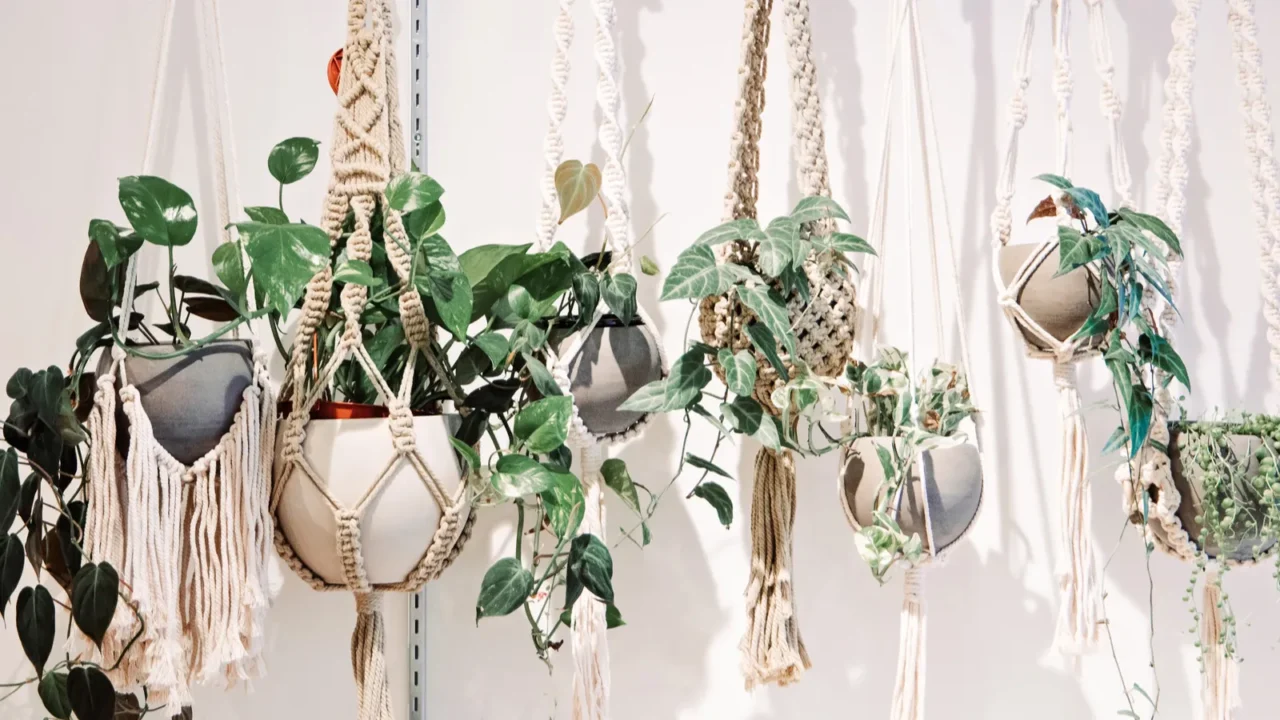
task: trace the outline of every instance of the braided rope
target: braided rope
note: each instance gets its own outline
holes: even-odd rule
[[[545,168],[541,184],[542,204],[538,220],[535,249],[540,252],[549,251],[558,226],[559,210],[555,174],[564,157],[564,143],[562,128],[567,112],[568,102],[566,88],[570,71],[569,52],[573,37],[572,0],[560,0],[555,29],[555,49],[551,74],[552,88],[547,107],[549,120],[547,133],[543,145]]]

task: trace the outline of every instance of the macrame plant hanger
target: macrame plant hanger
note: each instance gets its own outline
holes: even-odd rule
[[[946,349],[940,268],[940,237],[945,238],[952,271],[954,321],[961,358],[960,371],[967,375],[971,368],[959,281],[958,256],[951,224],[923,43],[920,36],[917,0],[894,0],[889,31],[890,43],[882,129],[879,177],[870,230],[870,241],[877,254],[864,265],[863,301],[857,338],[857,351],[867,363],[873,360],[883,336],[885,268],[889,259],[886,247],[886,224],[893,173],[893,104],[895,83],[900,77],[902,201],[909,278],[906,307],[908,312],[909,358],[914,358],[916,348],[914,275],[913,218],[924,212],[930,245],[930,268],[936,351],[940,353]],[[946,549],[936,547],[929,501],[923,507],[928,557],[903,573],[904,604],[901,612],[899,653],[891,716],[892,720],[924,720],[926,664],[926,617],[924,611],[924,565],[942,561]],[[923,207],[916,206],[912,191],[913,147],[919,147],[924,192]],[[842,472],[838,492],[847,520],[856,531],[861,528],[847,499]],[[979,414],[974,413],[975,441],[985,470]],[[919,462],[922,484],[933,485],[931,463]],[[851,400],[846,435],[856,422],[858,402]],[[917,132],[914,146],[911,132]]]
[[[1099,570],[1088,526],[1091,509],[1087,439],[1074,363],[1098,354],[1098,348],[1085,338],[1060,341],[1034,320],[1020,305],[1020,297],[1031,277],[1059,247],[1057,235],[1039,245],[1023,263],[1007,287],[1000,274],[1000,253],[1010,242],[1013,225],[1012,203],[1017,182],[1017,158],[1019,134],[1027,119],[1026,93],[1031,81],[1031,55],[1035,21],[1043,0],[1029,0],[1018,49],[1014,93],[1009,106],[1010,132],[996,194],[997,204],[991,219],[992,230],[993,274],[1001,307],[1025,341],[1028,357],[1052,360],[1063,426],[1061,479],[1062,523],[1060,531],[1065,569],[1060,578],[1061,601],[1056,638],[1058,650],[1068,655],[1088,651],[1096,645],[1103,616]],[[1109,128],[1108,139],[1113,188],[1120,205],[1132,207],[1130,174],[1127,157],[1120,141],[1121,102],[1114,88],[1115,69],[1101,0],[1083,0],[1088,12],[1092,50],[1101,85],[1101,107]],[[1072,77],[1069,49],[1070,9],[1075,0],[1052,0],[1055,69],[1053,83],[1056,100],[1057,156],[1055,172],[1066,177],[1070,171],[1072,130],[1071,119]]]
[[[1280,390],[1280,177],[1273,151],[1273,131],[1252,0],[1226,0],[1228,21],[1242,98],[1241,107],[1245,122],[1245,142],[1249,157],[1261,253],[1263,314],[1268,326],[1273,389]],[[1181,235],[1186,206],[1186,188],[1189,175],[1189,153],[1194,125],[1192,93],[1201,0],[1175,0],[1174,43],[1169,56],[1170,73],[1166,81],[1156,211],[1174,232]],[[1183,499],[1175,484],[1170,457],[1149,443],[1133,461],[1117,469],[1125,512],[1130,517],[1148,517],[1143,529],[1146,541],[1187,562],[1196,562],[1198,547],[1177,515]],[[1203,720],[1230,720],[1239,704],[1236,661],[1226,656],[1221,634],[1219,564],[1254,566],[1254,558],[1218,557],[1210,562],[1202,579],[1200,649],[1204,656],[1201,703]],[[1171,438],[1167,417],[1173,400],[1161,381],[1151,433],[1152,441],[1168,448]],[[1163,299],[1143,297],[1164,336],[1169,337],[1179,318],[1177,311]],[[1163,278],[1172,298],[1175,294],[1182,257],[1171,253],[1166,258],[1169,267]]]
[[[262,653],[267,609],[281,582],[270,548],[269,483],[276,403],[268,375],[264,345],[256,343],[252,383],[246,388],[230,429],[207,454],[185,467],[157,442],[137,389],[126,376],[126,351],[113,345],[109,370],[100,374],[88,423],[90,447],[86,471],[87,516],[83,549],[97,562],[107,561],[117,568],[142,625],[129,608],[119,608],[100,648],[77,629],[72,629],[68,648],[107,667],[120,663],[108,676],[122,690],[146,689],[149,705],[177,710],[192,703],[191,688],[198,683],[226,686],[263,675]],[[200,41],[211,124],[220,236],[230,242],[227,158],[236,167],[216,0],[205,0],[197,11],[202,34]],[[144,174],[153,169],[171,47],[175,2],[166,3],[142,169]],[[128,260],[119,318],[131,317],[138,262],[137,252]],[[127,422],[128,450],[122,457],[117,450],[117,401]],[[126,654],[125,649],[141,628],[142,634]]]
[[[368,304],[368,287],[346,283],[341,294],[342,330],[331,359],[311,377],[313,340],[330,306],[333,279],[332,268],[323,268],[309,283],[288,366],[284,391],[293,401],[282,430],[280,455],[272,495],[272,511],[279,522],[281,501],[290,482],[310,483],[323,497],[337,524],[333,541],[341,554],[344,582],[328,582],[304,563],[278,527],[275,534],[276,549],[300,578],[319,591],[355,592],[358,615],[350,652],[359,696],[359,720],[392,720],[394,703],[388,686],[384,630],[380,597],[382,592],[415,592],[450,565],[469,538],[474,518],[464,482],[447,489],[422,452],[409,400],[418,363],[434,334],[411,276],[410,243],[399,213],[389,205],[384,191],[390,179],[405,172],[406,156],[400,121],[392,16],[388,0],[349,0],[346,37],[331,151],[332,175],[320,221],[335,246],[342,236],[344,220],[350,210],[355,228],[346,244],[348,259],[369,262],[372,251],[371,220],[376,208],[382,209],[388,261],[402,284],[398,302],[410,351],[399,389],[392,389],[363,344],[361,318]],[[352,359],[366,371],[389,415],[385,423],[394,453],[356,505],[346,506],[332,495],[303,447],[312,406],[327,392],[339,367]],[[402,581],[383,583],[370,582],[361,544],[361,519],[364,509],[376,500],[401,466],[409,465],[440,507],[440,521],[424,554]]]
[[[792,452],[761,448],[756,454],[751,519],[752,554],[750,575],[745,595],[747,627],[740,646],[746,688],[769,683],[784,685],[798,681],[810,663],[796,620],[791,571],[792,532],[795,519],[796,481]],[[759,191],[760,142],[772,0],[745,0],[738,97],[730,146],[729,187],[725,197],[725,220],[755,218]],[[782,0],[790,72],[794,154],[797,159],[797,179],[801,196],[831,196],[821,104],[812,49],[808,0]],[[839,377],[851,352],[856,311],[855,292],[847,277],[808,261],[803,266],[813,292],[810,304],[797,295],[787,300],[788,312],[796,326],[797,353],[815,375]],[[725,296],[704,298],[699,313],[700,333],[705,343],[738,351],[752,347],[742,330],[729,337],[736,310]],[[771,392],[782,383],[775,369],[757,352],[759,372],[753,396],[771,414],[779,412],[770,401]],[[732,261],[738,243],[728,243],[716,249],[721,262]],[[822,221],[823,229],[830,229],[831,221]],[[803,226],[802,235],[815,229]]]
[[[605,157],[600,191],[608,211],[604,229],[611,254],[611,273],[631,273],[634,260],[634,244],[630,234],[630,218],[623,161],[624,131],[620,121],[621,75],[616,33],[616,9],[614,0],[590,0],[596,20],[594,54],[598,71],[596,99],[600,114],[598,138]],[[605,605],[585,593],[572,607],[572,647],[574,660],[573,715],[576,720],[603,720],[608,717],[610,682]],[[562,128],[568,105],[566,87],[570,72],[569,54],[574,34],[571,0],[560,0],[556,21],[548,131],[544,142],[545,170],[542,182],[542,204],[537,225],[536,251],[545,253],[552,247],[559,224],[559,200],[554,176],[565,155]],[[568,446],[579,457],[585,509],[580,532],[606,539],[606,515],[601,470],[608,444],[636,437],[651,418],[647,414],[623,432],[599,435],[589,429],[574,405]],[[605,315],[603,302],[591,311],[592,319],[561,346],[559,354],[548,348],[548,365],[560,389],[572,397],[570,368]],[[636,310],[646,333],[652,333],[654,325],[642,304]],[[660,342],[655,342],[664,378],[670,369]]]

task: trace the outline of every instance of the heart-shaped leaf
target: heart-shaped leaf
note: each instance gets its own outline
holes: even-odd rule
[[[288,224],[290,221],[287,215],[281,210],[275,207],[267,206],[251,206],[244,209],[246,214],[252,221],[267,224]]]
[[[605,276],[602,292],[606,304],[623,325],[630,325],[635,315],[637,303],[636,298],[637,285],[635,277],[627,273]]]
[[[546,398],[565,395],[563,391],[556,382],[554,377],[547,367],[539,360],[526,352],[523,357],[532,380],[537,391]]]
[[[72,708],[68,692],[68,674],[59,672],[53,672],[45,675],[40,681],[38,687],[38,693],[45,708],[52,716],[61,720],[71,720]]]
[[[83,306],[88,316],[96,322],[106,322],[111,318],[115,303],[112,287],[113,273],[109,271],[98,243],[90,241],[83,256],[79,284],[79,290]]]
[[[0,537],[0,618],[4,617],[8,603],[21,580],[25,564],[25,559],[22,540],[15,534]]]
[[[551,488],[555,483],[555,474],[540,463],[528,456],[517,454],[508,454],[500,457],[490,478],[491,484],[505,497],[514,499],[540,493]]]
[[[763,416],[763,409],[757,401],[746,395],[735,398],[732,402],[722,404],[720,410],[734,430],[748,436],[754,436],[760,427]]]
[[[243,259],[239,245],[233,242],[227,242],[217,246],[212,255],[212,260],[216,275],[224,284],[229,292],[243,305],[247,288],[247,280],[243,263]]]
[[[520,608],[533,591],[534,579],[530,571],[522,567],[518,558],[507,557],[499,560],[487,571],[483,579],[476,607],[476,622],[485,617],[505,616]]]
[[[134,233],[122,233],[120,228],[110,221],[99,219],[90,220],[88,234],[91,240],[97,244],[108,269],[114,268],[125,261],[141,247],[143,241],[141,237]]]
[[[446,214],[441,202],[437,201],[426,205],[402,216],[402,222],[413,246],[436,233],[441,229],[446,219]]]
[[[522,408],[515,417],[514,430],[516,437],[523,441],[530,452],[537,453],[546,453],[564,444],[568,436],[569,423],[572,417],[573,401],[569,396],[543,398]]]
[[[834,233],[827,238],[828,247],[837,252],[848,253],[863,253],[873,255],[877,255],[869,243],[862,238],[848,233]]]
[[[411,213],[439,201],[445,191],[437,181],[425,174],[417,172],[408,172],[391,179],[386,188],[386,195],[389,206],[403,214]]]
[[[143,239],[157,245],[169,247],[186,245],[193,239],[197,228],[197,213],[191,196],[185,191],[162,178],[151,176],[128,176],[119,179],[119,202],[134,231]]]
[[[751,270],[733,263],[717,264],[714,252],[709,245],[694,245],[681,253],[675,264],[669,272],[664,283],[661,300],[680,299],[684,298],[695,299],[722,294],[728,290],[734,283],[744,280],[752,276]]]
[[[701,498],[707,502],[714,508],[721,523],[726,529],[731,526],[733,515],[733,504],[728,494],[722,486],[715,482],[707,480],[700,483],[692,491],[694,496]]]
[[[1127,208],[1120,208],[1119,213],[1122,218],[1142,230],[1149,232],[1166,244],[1175,255],[1182,256],[1182,251],[1180,242],[1176,234],[1158,217],[1137,212]]]
[[[284,185],[295,183],[305,177],[314,169],[319,157],[319,143],[315,140],[303,137],[295,137],[284,140],[273,147],[268,156],[268,168],[271,175],[279,182]]]
[[[27,657],[36,669],[39,675],[43,675],[44,668],[52,649],[56,627],[54,613],[54,603],[47,589],[39,584],[22,589],[18,597],[17,606],[17,630],[20,642]]]
[[[717,358],[719,364],[724,371],[726,384],[730,391],[737,395],[750,395],[754,389],[757,373],[757,363],[753,354],[745,350],[740,351],[735,354],[727,349],[720,349]]]
[[[474,447],[450,435],[449,440],[454,449],[465,463],[469,472],[475,472],[480,469],[481,460],[478,453]]]
[[[827,219],[837,219],[849,221],[847,213],[831,198],[823,196],[811,196],[803,199],[797,204],[790,216],[794,222],[801,225]]]
[[[375,277],[369,263],[359,260],[353,260],[344,258],[335,271],[333,278],[335,282],[340,282],[375,287],[383,283],[380,278]]]
[[[551,487],[541,492],[539,496],[542,501],[548,522],[557,538],[562,540],[576,534],[584,516],[585,508],[585,501],[579,480],[573,475],[566,473],[553,473],[554,481]]]
[[[94,666],[78,666],[71,669],[67,682],[69,699],[77,720],[112,720],[115,710],[116,695],[114,687],[105,674]]]
[[[784,302],[778,297],[776,292],[767,286],[761,285],[756,287],[744,288],[739,293],[744,304],[754,312],[757,318],[771,333],[792,358],[796,356],[796,338],[791,329],[789,314]]]
[[[329,237],[322,229],[304,224],[275,225],[253,222],[236,224],[237,229],[246,240],[246,250],[252,261],[251,273],[255,287],[264,293],[267,306],[280,315],[287,315],[314,275],[329,264]]]
[[[588,208],[598,195],[602,182],[601,170],[593,163],[584,164],[577,160],[569,160],[561,163],[555,172],[554,179],[560,206],[560,216],[558,222],[562,223],[571,216]]]
[[[510,344],[506,337],[496,332],[483,333],[472,340],[472,344],[483,352],[494,368],[502,368],[510,352]]]
[[[182,299],[182,303],[194,316],[216,322],[229,322],[241,317],[238,309],[225,300],[219,297],[196,296],[188,295]]]
[[[575,301],[577,302],[580,322],[585,323],[593,316],[600,299],[600,285],[596,275],[591,272],[584,272],[574,276],[572,280],[572,288]]]
[[[799,236],[799,225],[790,217],[781,217],[773,220],[765,230],[765,237],[759,244],[759,268],[767,277],[776,278],[792,265],[795,258]]]
[[[1064,190],[1074,187],[1072,182],[1064,177],[1052,174],[1042,174],[1035,177],[1034,179],[1042,181]]]
[[[86,563],[75,575],[72,586],[72,615],[78,627],[100,647],[103,638],[115,613],[118,598],[119,580],[118,574],[109,563]]]
[[[605,461],[601,466],[601,474],[607,487],[614,491],[623,502],[640,518],[644,517],[637,490],[625,462],[617,458],[612,458]],[[648,533],[646,528],[643,536],[646,540],[644,544],[647,544]]]
[[[569,575],[577,579],[584,588],[606,603],[612,603],[614,599],[614,591],[612,585],[613,563],[608,549],[600,539],[591,534],[583,534],[575,538],[571,544],[567,569]]]

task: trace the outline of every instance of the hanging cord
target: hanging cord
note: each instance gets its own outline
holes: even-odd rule
[[[564,158],[564,141],[561,129],[567,113],[568,103],[566,88],[570,72],[569,52],[572,44],[574,29],[572,14],[572,0],[559,0],[555,31],[555,48],[551,73],[552,89],[547,105],[549,121],[547,133],[543,145],[545,169],[541,185],[542,204],[536,228],[535,251],[542,252],[549,250],[558,227],[559,209],[555,178],[556,172]]]

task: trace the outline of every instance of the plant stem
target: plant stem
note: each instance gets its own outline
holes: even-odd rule
[[[283,196],[284,184],[280,183],[278,187],[278,209],[283,213],[285,212],[283,206]]]
[[[126,344],[119,335],[116,328],[112,328],[113,341],[128,354],[137,357],[155,360],[173,359],[184,356],[195,350],[205,346],[225,335],[240,325],[265,314],[268,310],[259,310],[248,316],[242,316],[218,329],[209,335],[190,345],[171,353],[146,353]]]
[[[178,344],[185,345],[188,339],[181,329],[174,283],[176,268],[173,245],[169,245],[167,249],[169,262],[168,275],[170,301],[169,306],[169,316]],[[121,322],[128,326],[130,318],[121,318]]]

